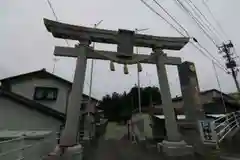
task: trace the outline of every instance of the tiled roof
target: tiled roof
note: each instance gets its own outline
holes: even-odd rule
[[[47,73],[46,69],[43,69],[35,71],[22,74],[21,74],[14,76],[5,78],[0,80],[4,85],[4,82],[14,80],[22,80],[34,77],[48,78],[52,78],[62,82],[70,86],[72,85],[72,82],[71,82],[56,75],[48,72]],[[92,100],[99,101],[96,98],[92,97],[91,98]],[[83,96],[88,97],[89,97],[88,95],[84,94],[83,95]]]

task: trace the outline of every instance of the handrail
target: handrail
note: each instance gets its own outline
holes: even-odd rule
[[[233,113],[229,113],[225,114],[225,116],[221,117],[218,118],[213,121],[213,122],[217,122],[222,119],[223,119],[232,114]]]
[[[227,122],[229,122],[232,118],[236,118],[234,117],[228,118],[227,116],[223,118],[227,118]],[[216,126],[215,130],[216,129],[220,127],[222,123],[224,123],[226,120],[225,121],[221,123],[217,126]]]
[[[232,122],[226,125],[222,130],[226,130],[231,124],[235,123],[235,121],[232,121]],[[220,133],[217,133],[217,135],[220,135]]]
[[[219,140],[220,143],[224,138],[225,138],[228,133],[231,133],[229,132],[233,130],[232,129],[236,127],[238,125],[236,125],[234,126],[227,131]]]
[[[216,135],[217,135],[217,140],[219,144],[234,128],[239,127],[240,127],[240,115],[239,117],[240,113],[239,111],[234,112],[230,113],[229,113],[222,117],[218,118],[211,123],[214,123]],[[223,120],[225,121],[222,122],[218,122],[222,120]],[[224,128],[219,128],[222,127]]]

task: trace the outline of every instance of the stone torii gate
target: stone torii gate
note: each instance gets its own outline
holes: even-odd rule
[[[173,50],[179,50],[187,44],[190,38],[172,37],[161,37],[139,34],[135,34],[135,31],[123,30],[115,31],[77,26],[44,19],[44,22],[47,29],[54,37],[58,38],[76,40],[80,42],[75,48],[69,47],[64,47],[56,46],[53,54],[57,56],[76,57],[77,59],[76,68],[69,102],[68,102],[65,128],[60,139],[60,146],[68,148],[77,145],[77,137],[79,117],[81,114],[80,108],[82,100],[82,95],[84,83],[87,59],[92,59],[109,60],[121,64],[135,64],[139,63],[156,64],[159,83],[161,89],[163,109],[165,117],[165,123],[167,134],[167,139],[163,144],[163,148],[167,153],[172,154],[176,149],[180,149],[182,151],[187,148],[186,144],[181,138],[176,121],[168,81],[165,65],[176,65],[178,66],[182,63],[180,57],[168,57],[163,51],[164,49]],[[109,51],[95,50],[89,46],[93,42],[113,44],[118,44],[117,52]],[[139,54],[133,54],[133,46],[152,48],[153,52],[149,55]]]

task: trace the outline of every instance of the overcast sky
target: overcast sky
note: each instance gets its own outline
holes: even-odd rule
[[[54,61],[53,50],[55,45],[67,46],[63,40],[53,38],[51,34],[47,32],[43,23],[43,18],[55,19],[48,5],[46,0],[0,0],[0,51],[1,55],[0,62],[0,78],[2,78],[45,68],[52,73]],[[167,24],[144,6],[139,0],[51,0],[53,6],[60,21],[89,27],[100,20],[104,20],[98,28],[117,30],[118,28],[135,30],[133,28],[150,28],[143,33],[161,36],[181,36]],[[137,81],[136,65],[129,67],[130,75],[124,75],[122,65],[116,65],[116,72],[111,72],[109,68],[109,61],[95,61],[93,84],[93,96],[100,98],[107,93],[128,91]],[[238,39],[240,24],[238,16],[240,12],[239,8],[240,4],[240,0],[209,0],[208,4],[226,32],[235,45],[238,53],[240,53],[240,43]],[[201,90],[205,90],[214,88],[219,89],[211,62],[189,44],[184,47],[181,51],[175,52],[168,52],[168,55],[181,57],[185,61],[191,61],[195,63]],[[172,0],[159,0],[159,2],[165,6],[181,23],[189,32],[193,36],[201,43],[218,59],[223,63],[224,62],[214,46],[195,25],[187,15],[180,10]],[[70,58],[59,58],[56,64],[55,74],[72,81],[73,73],[75,66],[75,60]],[[156,67],[153,65],[143,65],[143,70],[140,74],[142,86],[152,85],[159,86],[156,73]],[[180,95],[180,87],[176,67],[172,66],[167,66],[172,96]],[[232,78],[221,70],[217,69],[220,79],[221,87],[224,92],[232,92],[236,91]],[[115,50],[116,46],[103,45],[97,44],[96,47],[100,49]],[[200,0],[193,0],[209,18],[209,14],[202,4]],[[90,64],[88,64],[87,73],[85,80],[89,83],[90,75]],[[142,54],[149,54],[151,50],[145,49],[139,49]],[[89,86],[85,84],[84,92],[88,94]],[[69,41],[72,47],[76,42]],[[162,13],[160,9],[155,6],[161,14]],[[153,4],[151,0],[146,1]]]

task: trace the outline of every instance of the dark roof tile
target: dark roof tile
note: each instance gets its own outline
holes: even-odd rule
[[[5,78],[0,80],[2,83],[7,82],[13,80],[22,80],[33,77],[49,78],[53,78],[62,82],[70,86],[72,85],[72,82],[71,82],[56,75],[51,73],[47,72],[45,68],[43,68],[43,69],[31,72],[25,73],[10,77]],[[91,98],[92,100],[99,101],[96,98],[92,97]],[[83,96],[88,97],[89,97],[88,95],[84,94],[83,95]]]

